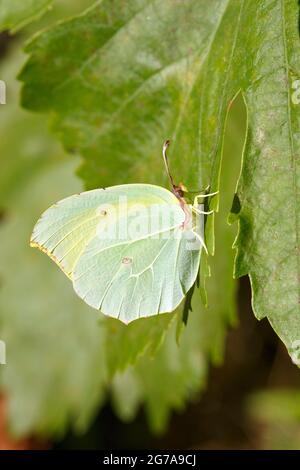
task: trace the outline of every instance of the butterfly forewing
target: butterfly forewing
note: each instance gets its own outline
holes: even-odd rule
[[[115,317],[127,323],[138,318],[173,311],[195,281],[199,267],[200,257],[200,245],[195,246],[195,233],[184,225],[186,215],[175,196],[169,191],[158,186],[137,184],[94,190],[72,196],[59,202],[45,212],[35,226],[31,240],[32,246],[36,246],[49,255],[71,279],[76,293],[87,303],[107,315]]]

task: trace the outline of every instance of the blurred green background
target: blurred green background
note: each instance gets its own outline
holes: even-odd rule
[[[33,225],[42,211],[59,199],[82,189],[82,183],[75,174],[80,162],[80,156],[66,154],[48,129],[47,118],[22,110],[19,104],[20,84],[15,79],[26,58],[22,50],[25,40],[35,32],[90,5],[89,0],[65,1],[59,2],[47,16],[13,36],[3,32],[0,37],[0,78],[7,82],[7,104],[0,107],[0,224],[0,337],[7,343],[7,365],[0,366],[1,401],[0,420],[0,448],[56,447],[65,449],[154,448],[188,448],[300,449],[300,377],[297,367],[292,364],[287,353],[266,320],[257,323],[252,313],[248,278],[244,278],[230,289],[227,296],[208,281],[209,307],[205,310],[197,296],[186,329],[178,333],[181,311],[145,325],[142,320],[129,327],[105,319],[84,305],[75,295],[69,282],[45,256],[29,248],[28,242]],[[229,227],[225,221],[230,208],[238,175],[245,132],[245,110],[242,100],[238,99],[233,105],[227,125],[224,153],[224,182],[220,214],[217,219],[217,250],[229,249],[236,235],[236,226]],[[220,283],[232,268],[234,252],[232,250],[230,264],[211,266]]]

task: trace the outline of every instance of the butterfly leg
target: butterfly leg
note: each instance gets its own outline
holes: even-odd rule
[[[196,235],[198,239],[199,240],[201,245],[204,249],[207,255],[208,255],[208,250],[204,241],[202,237],[197,233],[196,234]]]
[[[198,206],[202,204],[199,203],[199,199],[203,199],[203,198],[217,194],[218,194],[218,191],[213,193],[202,195],[201,194],[196,196],[195,195],[193,207],[196,213],[197,212],[199,214],[203,214],[208,215],[213,213],[215,211],[202,211],[198,209]]]
[[[192,207],[192,211],[198,215],[209,215],[215,212],[213,211],[215,210],[208,211],[204,211],[198,208],[199,206],[203,206],[204,205],[199,203],[199,199],[202,199],[206,197],[212,196],[216,194],[218,194],[219,191],[211,193],[210,194],[198,195],[194,198],[194,203]],[[205,243],[203,238],[198,234],[197,233],[198,238],[206,253],[208,254],[208,250]]]
[[[203,222],[201,223],[200,221],[200,227],[202,227],[202,230],[198,227],[199,222],[197,222],[196,225],[196,227],[194,227],[194,231],[201,245],[204,249],[206,253],[207,254],[208,254],[208,250],[205,243],[204,238],[200,234],[203,229]],[[199,210],[194,204],[191,208],[192,210],[196,215],[201,217],[204,214],[206,214],[206,212]],[[203,235],[204,237],[204,232]],[[201,218],[200,220],[202,220]]]
[[[215,212],[213,211],[215,210],[207,211],[202,211],[197,208],[198,207],[193,207],[193,210],[199,215],[209,215]]]
[[[199,195],[195,196],[194,203],[199,204],[198,199],[201,199],[209,197],[215,195],[219,193],[219,191],[216,191],[216,192],[205,194],[197,194]]]

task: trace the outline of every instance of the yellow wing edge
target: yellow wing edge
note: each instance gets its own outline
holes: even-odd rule
[[[48,255],[59,267],[67,277],[71,280],[72,280],[72,273],[65,270],[57,258],[53,253],[43,246],[38,243],[34,241],[30,240],[30,247],[35,248]]]

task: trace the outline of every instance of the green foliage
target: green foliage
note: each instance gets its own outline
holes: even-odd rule
[[[44,259],[33,255],[27,245],[32,223],[43,203],[52,200],[53,196],[78,187],[78,183],[69,176],[74,166],[73,162],[56,162],[55,166],[49,161],[47,169],[42,169],[34,174],[26,184],[18,189],[17,198],[9,207],[9,218],[0,231],[1,247],[1,275],[5,276],[0,299],[1,317],[2,322],[1,337],[6,341],[8,354],[8,366],[3,368],[3,390],[9,395],[9,411],[12,430],[18,434],[26,434],[34,430],[42,434],[63,431],[71,418],[78,429],[85,428],[94,412],[95,406],[101,402],[105,372],[104,340],[101,329],[96,327],[96,318],[89,310],[84,308],[62,275],[57,276],[55,269],[48,269]],[[28,291],[36,292],[28,297]]]
[[[275,388],[259,392],[251,396],[247,403],[248,413],[253,423],[257,423],[260,427],[262,436],[261,440],[263,449],[290,450],[299,450],[300,428],[300,396],[298,390],[290,388]]]
[[[37,255],[27,246],[32,226],[42,208],[58,196],[63,196],[80,188],[80,183],[71,175],[75,162],[68,161],[48,135],[45,122],[36,116],[29,117],[17,107],[17,86],[12,80],[23,57],[14,56],[1,75],[10,83],[10,102],[1,118],[0,130],[1,138],[1,206],[5,213],[0,232],[1,244],[1,261],[0,266],[2,282],[0,299],[1,317],[1,338],[7,343],[8,365],[2,369],[2,388],[9,397],[10,428],[17,434],[26,434],[34,431],[48,434],[64,430],[71,417],[79,428],[85,427],[94,412],[95,406],[99,406],[103,392],[100,388],[105,376],[102,331],[95,327],[96,318],[75,296],[62,275],[58,276],[54,266],[49,266],[44,258]]]
[[[10,86],[10,100],[0,118],[0,153],[1,157],[0,196],[3,218],[0,228],[0,267],[2,283],[0,294],[0,315],[1,337],[7,344],[8,364],[1,369],[1,388],[8,396],[10,428],[16,435],[25,435],[34,432],[44,435],[60,434],[70,425],[78,431],[86,429],[110,388],[113,392],[113,402],[117,414],[124,419],[132,418],[141,404],[145,404],[150,425],[156,431],[162,431],[173,408],[182,409],[187,401],[205,386],[209,362],[220,363],[223,353],[225,331],[234,311],[234,284],[221,281],[232,268],[232,229],[225,224],[225,217],[220,219],[219,240],[222,245],[222,256],[214,258],[213,276],[208,282],[210,305],[206,310],[200,303],[200,296],[196,292],[188,326],[182,328],[178,346],[176,330],[182,312],[136,321],[127,327],[116,320],[103,318],[82,304],[61,272],[42,254],[29,248],[28,242],[33,225],[40,213],[57,199],[80,190],[80,183],[71,175],[77,160],[71,163],[48,134],[44,119],[21,110],[17,104],[19,88],[13,78],[23,60],[18,43],[0,70],[0,75]],[[223,189],[227,193],[232,184],[232,173],[228,170]],[[230,206],[230,195],[224,203],[224,216]],[[233,141],[229,151],[239,155]],[[232,123],[230,134],[234,135],[236,124]],[[239,111],[235,121],[240,119]]]
[[[13,51],[0,71],[0,77],[9,83],[10,100],[0,118],[0,200],[4,215],[1,225],[0,265],[2,282],[0,297],[1,339],[6,340],[9,360],[1,375],[1,386],[9,398],[10,427],[17,434],[40,432],[48,435],[63,431],[69,423],[78,430],[85,430],[110,389],[117,414],[127,420],[133,418],[140,405],[144,405],[151,427],[158,432],[163,430],[173,409],[179,410],[205,386],[209,363],[221,364],[226,330],[234,320],[235,302],[235,282],[232,278],[233,254],[231,249],[235,228],[227,225],[226,220],[235,190],[241,151],[239,137],[244,109],[240,98],[229,114],[228,131],[223,145],[228,109],[240,91],[247,108],[248,126],[242,169],[230,219],[239,221],[235,276],[250,274],[255,315],[259,318],[266,316],[291,352],[293,341],[300,338],[299,285],[299,174],[297,154],[299,150],[299,113],[295,96],[299,69],[298,18],[298,0],[190,0],[186,1],[102,0],[86,12],[37,35],[26,49],[30,57],[20,76],[23,83],[22,103],[29,110],[51,114],[51,128],[67,150],[82,156],[79,174],[88,188],[133,182],[167,185],[160,156],[162,141],[171,138],[170,159],[174,178],[193,190],[211,185],[211,191],[220,188],[220,200],[213,204],[220,214],[207,219],[206,236],[212,257],[201,259],[200,287],[195,289],[187,325],[182,324],[182,312],[134,322],[127,327],[114,320],[106,319],[84,306],[76,297],[64,276],[42,255],[27,247],[30,233],[37,216],[55,200],[78,191],[81,184],[71,175],[78,158],[72,161],[57,146],[48,133],[44,120],[19,109],[17,105],[18,88],[13,80],[23,58]],[[16,28],[41,11],[37,9],[22,17],[19,10],[13,10],[14,1],[0,3],[0,26]],[[2,4],[11,8],[12,16],[4,18]],[[206,297],[204,285],[207,291],[208,308],[199,301]],[[36,8],[49,2],[30,2]],[[24,14],[29,2],[23,1]]]
[[[179,175],[187,186],[193,188],[210,184],[213,191],[219,187],[224,131],[229,107],[238,92],[243,93],[248,115],[248,129],[241,174],[237,191],[234,218],[239,220],[235,277],[250,274],[254,310],[258,319],[267,316],[273,327],[289,349],[300,336],[299,269],[299,172],[297,154],[299,150],[299,107],[292,98],[299,67],[298,0],[241,0],[222,0],[177,2],[175,9],[173,0],[159,1],[133,0],[126,2],[116,1],[102,1],[85,14],[52,29],[34,40],[27,48],[30,57],[20,77],[24,83],[23,103],[28,109],[51,113],[53,128],[68,149],[79,151],[85,160],[79,172],[88,188],[118,181],[144,181],[158,183],[163,181],[158,158],[162,141],[169,136],[173,141],[171,158],[174,175]],[[206,233],[210,251],[214,252],[213,221],[212,216],[207,222]],[[108,173],[112,168],[114,177],[111,181]]]
[[[27,47],[26,51],[33,54],[20,77],[26,84],[23,91],[23,103],[27,108],[37,111],[51,111],[53,126],[68,150],[79,151],[84,158],[84,164],[80,172],[88,188],[106,185],[109,177],[111,183],[132,182],[133,178],[151,183],[167,182],[161,164],[161,146],[167,135],[171,138],[170,156],[174,175],[179,175],[193,190],[210,183],[208,172],[198,174],[197,150],[194,143],[198,141],[198,112],[187,108],[195,102],[194,82],[204,57],[206,50],[224,6],[202,0],[195,2],[178,2],[175,9],[172,1],[150,3],[144,0],[133,0],[129,2],[103,1],[85,14],[60,25],[41,35]],[[152,170],[149,175],[149,165]]]
[[[80,184],[72,175],[75,162],[69,162],[49,137],[44,122],[36,116],[30,117],[10,103],[0,125],[1,143],[1,204],[4,211],[4,219],[0,230],[1,248],[1,276],[3,280],[0,299],[1,317],[1,339],[6,341],[8,353],[8,365],[2,369],[2,389],[9,396],[9,413],[11,430],[17,434],[27,434],[34,431],[43,434],[62,433],[71,420],[76,429],[85,429],[104,396],[106,376],[126,367],[127,362],[134,363],[135,357],[158,347],[170,317],[155,318],[152,325],[135,322],[128,330],[121,325],[106,321],[98,325],[97,316],[76,297],[67,280],[38,253],[28,247],[28,240],[34,223],[41,211],[55,200],[80,189]],[[20,61],[14,62],[6,67],[6,78],[10,84]]]
[[[14,32],[30,22],[44,14],[51,5],[53,0],[0,0],[0,31],[8,29]]]

